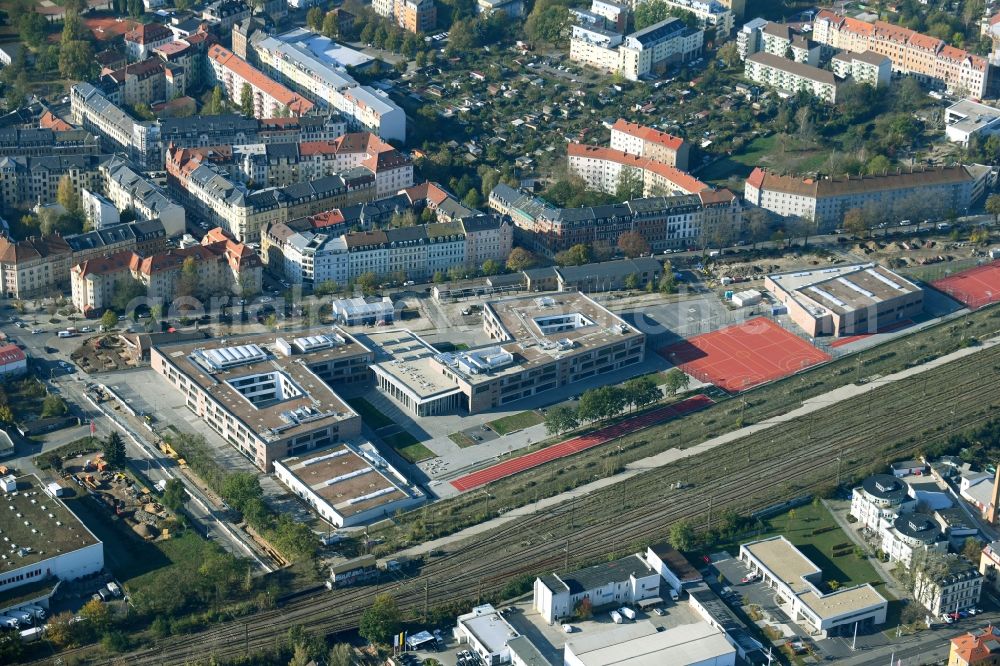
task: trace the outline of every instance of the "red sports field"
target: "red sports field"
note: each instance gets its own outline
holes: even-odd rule
[[[523,456],[514,458],[456,479],[450,482],[456,489],[462,492],[479,487],[551,461],[595,447],[616,438],[700,410],[714,403],[706,396],[700,394],[672,405],[660,408],[585,435],[562,442]]]
[[[713,384],[729,392],[737,392],[790,375],[802,369],[830,359],[828,355],[770,320],[759,317],[743,323],[682,341],[659,350],[661,356],[694,377]]]
[[[936,281],[932,283],[934,287],[962,303],[971,309],[976,309],[1000,300],[1000,260],[976,267]]]

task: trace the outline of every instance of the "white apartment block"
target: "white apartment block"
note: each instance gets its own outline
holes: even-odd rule
[[[121,150],[138,165],[145,168],[156,169],[162,168],[163,157],[159,147],[159,125],[154,122],[138,122],[106,98],[101,91],[89,83],[81,82],[71,88],[71,106],[74,122],[101,136],[104,146],[114,151]]]
[[[647,158],[684,170],[688,169],[689,146],[682,138],[645,126],[619,119],[612,126],[609,147],[616,150]]]
[[[586,27],[577,25],[573,26],[570,44],[570,59],[592,68],[607,72],[618,72],[621,65],[621,55],[618,48],[623,39],[622,35],[597,27]]]
[[[285,34],[254,40],[252,46],[261,65],[323,107],[340,111],[355,129],[365,129],[383,138],[405,141],[406,123],[404,111],[380,91],[359,84],[324,53],[331,41],[303,28]]]
[[[887,56],[878,54],[872,51],[861,53],[844,52],[834,55],[831,61],[831,68],[836,76],[843,79],[851,78],[856,82],[878,87],[887,86],[891,84],[892,62]]]
[[[703,29],[714,36],[717,41],[725,41],[735,28],[735,17],[733,11],[728,7],[715,0],[665,0],[667,5],[693,14],[701,23]]]
[[[898,514],[890,523],[883,523],[881,535],[882,539],[882,550],[891,562],[901,562],[905,567],[910,564],[916,552],[931,551],[946,553],[948,549],[948,541],[943,535],[939,526],[932,516],[917,512]]]
[[[644,185],[644,196],[668,196],[678,194],[694,194],[705,190],[709,187],[686,172],[655,160],[636,156],[619,150],[583,144],[569,143],[568,148],[568,164],[570,173],[580,177],[586,182],[589,189],[610,193],[615,192],[623,176],[623,172],[632,169],[641,177]]]
[[[941,40],[906,28],[882,21],[871,23],[839,15],[828,10],[820,10],[813,23],[813,40],[830,47],[858,53],[872,51],[891,59],[893,71],[917,77],[927,82],[939,85],[952,93],[981,99],[986,96],[989,72],[987,59],[949,45]]]
[[[662,73],[670,64],[692,60],[703,50],[704,31],[689,28],[677,18],[669,18],[664,21],[631,34],[623,38],[619,33],[597,27],[574,26],[570,46],[570,59],[603,71],[621,73],[626,79],[637,81],[650,75]]]
[[[877,533],[882,529],[883,524],[892,522],[899,513],[910,511],[916,506],[916,500],[910,497],[907,484],[894,476],[885,474],[876,474],[865,479],[860,486],[853,488],[850,514],[856,518],[860,524]]]
[[[797,216],[813,220],[821,232],[829,233],[842,223],[845,213],[850,209],[890,211],[904,219],[912,213],[929,217],[953,211],[961,215],[976,199],[980,176],[974,174],[975,168],[958,165],[929,169],[917,169],[863,177],[856,176],[807,178],[779,175],[757,167],[746,180],[743,196],[747,202],[786,217]]]
[[[159,186],[134,170],[125,160],[115,157],[100,167],[107,197],[119,211],[132,210],[138,219],[145,220],[159,219],[163,224],[167,237],[182,236],[185,232],[186,213],[184,208],[169,198]]]
[[[833,73],[813,66],[776,56],[770,53],[760,52],[747,57],[745,64],[745,76],[751,80],[792,95],[800,91],[805,91],[823,101],[832,104],[836,102],[837,84]]]
[[[80,196],[81,207],[86,218],[93,229],[98,230],[121,223],[119,212],[113,203],[99,193],[81,187]]]
[[[551,624],[565,618],[573,617],[577,603],[584,598],[589,599],[594,609],[611,605],[631,605],[643,600],[659,596],[660,574],[639,554],[633,554],[621,559],[565,574],[549,574],[536,578],[534,585],[533,606],[545,621]]]
[[[663,21],[628,35],[620,47],[622,57],[621,72],[625,78],[635,81],[647,75],[664,72],[668,65],[693,60],[702,50],[705,31],[688,28],[679,18],[669,18]]]

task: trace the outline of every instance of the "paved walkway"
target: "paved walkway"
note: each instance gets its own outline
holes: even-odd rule
[[[880,386],[922,373],[950,362],[977,353],[1000,343],[1000,336],[985,341],[980,346],[964,348],[921,365],[913,367],[885,377],[876,378],[863,385],[850,384],[805,401],[799,408],[756,424],[732,431],[685,449],[672,448],[655,455],[628,464],[623,472],[615,476],[605,477],[558,495],[543,499],[507,512],[502,515],[466,528],[450,535],[426,542],[402,551],[401,555],[418,556],[491,530],[513,521],[620,482],[652,469],[709,451],[719,446],[768,429],[784,422],[790,421],[848,399],[862,395]]]
[[[823,500],[825,506],[838,525],[856,545],[860,546],[867,553],[869,548],[868,544],[864,542],[857,530],[857,524],[851,524],[845,518],[842,508],[834,505],[840,503]],[[900,586],[889,570],[887,565],[876,557],[871,557],[867,560],[873,567],[881,579],[885,582],[887,591],[898,599],[910,596],[910,591]]]

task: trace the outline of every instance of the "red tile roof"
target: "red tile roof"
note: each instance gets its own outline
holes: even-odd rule
[[[5,365],[26,360],[26,355],[20,348],[13,344],[6,344],[1,346],[0,347],[0,365]]]
[[[622,132],[639,138],[646,142],[655,143],[675,151],[680,149],[684,142],[682,138],[645,126],[629,122],[623,119],[618,119],[613,125],[612,130]]]
[[[303,115],[313,108],[313,103],[297,94],[250,65],[227,49],[219,44],[215,44],[208,50],[208,57],[231,71],[235,75],[256,88],[261,90],[281,104],[285,106],[295,115]]]
[[[44,114],[40,117],[39,124],[39,128],[47,128],[57,132],[73,130],[73,126],[46,110]]]
[[[674,184],[678,188],[689,193],[696,193],[709,188],[707,185],[696,178],[685,172],[652,159],[634,156],[624,152],[608,148],[584,144],[568,143],[568,157],[584,157],[605,160],[653,172]]]
[[[81,278],[90,275],[103,275],[127,269],[129,268],[133,261],[133,256],[139,256],[130,251],[123,251],[104,257],[91,259],[84,262],[73,267],[72,271],[76,274],[79,274]]]
[[[984,662],[991,656],[1000,655],[1000,629],[989,624],[985,629],[971,632],[951,639],[952,647],[952,655],[956,655],[971,666]]]
[[[152,23],[150,24],[142,24],[135,29],[130,31],[125,34],[125,40],[139,44],[148,44],[161,41],[165,39],[172,39],[173,35],[172,31],[168,28],[160,24]]]

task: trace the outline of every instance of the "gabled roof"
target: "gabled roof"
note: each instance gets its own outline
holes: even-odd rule
[[[623,119],[619,118],[612,127],[612,131],[616,131],[640,138],[644,141],[657,144],[675,151],[680,149],[684,143],[683,139],[665,132],[660,131],[653,128],[629,122]]]
[[[214,44],[208,51],[208,58],[229,70],[237,76],[268,95],[287,108],[295,115],[303,115],[313,108],[313,103],[297,94],[253,67],[247,62],[219,44]]]
[[[154,23],[143,24],[125,34],[125,41],[140,44],[148,44],[161,41],[167,39],[172,39],[173,35],[172,31],[168,28],[162,25]]]

